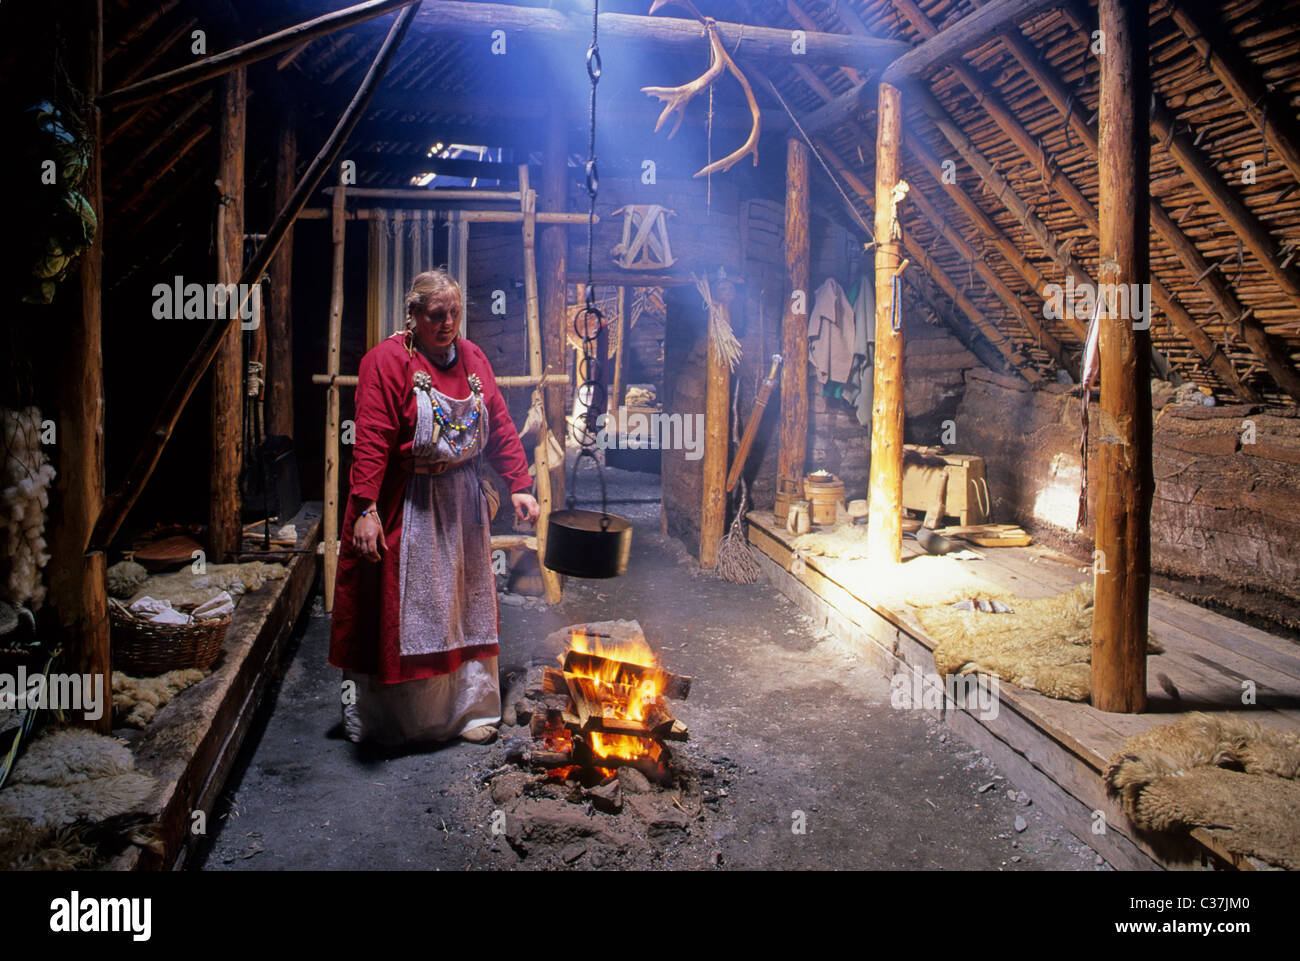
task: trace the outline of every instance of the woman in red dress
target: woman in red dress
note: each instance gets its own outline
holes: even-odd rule
[[[460,286],[442,270],[418,274],[406,299],[408,330],[385,339],[362,358],[356,392],[355,435],[350,497],[345,512],[328,661],[344,671],[344,724],[348,739],[389,744],[447,740],[459,736],[477,743],[491,741],[500,718],[497,599],[491,563],[489,505],[480,481],[484,457],[508,484],[517,518],[535,523],[539,512],[522,445],[483,351],[458,335],[462,306]]]

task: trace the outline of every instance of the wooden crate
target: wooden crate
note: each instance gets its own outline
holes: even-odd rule
[[[961,525],[981,524],[990,521],[990,502],[983,459],[977,455],[957,454],[942,454],[907,445],[905,449],[903,475],[903,507],[929,513],[934,507],[937,499],[942,496],[941,516],[956,516]]]

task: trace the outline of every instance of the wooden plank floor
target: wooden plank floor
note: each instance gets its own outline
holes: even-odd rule
[[[1247,713],[1253,720],[1288,731],[1300,731],[1300,645],[1206,610],[1158,590],[1151,591],[1150,633],[1166,650],[1148,660],[1148,711],[1140,715],[1110,714],[1084,704],[1053,699],[1003,682],[999,696],[1014,716],[985,724],[1021,761],[1054,779],[1060,788],[1120,829],[1130,845],[1160,866],[1191,867],[1185,850],[1142,835],[1105,796],[1100,773],[1131,734],[1172,721],[1188,711]],[[783,591],[798,601],[805,587],[848,622],[847,629],[861,628],[874,644],[883,646],[896,667],[907,664],[932,673],[934,644],[907,604],[873,591],[860,561],[806,556],[804,570],[791,574],[791,536],[767,511],[749,513],[750,541],[774,563],[765,569]],[[1022,548],[974,548],[984,559],[969,562],[971,572],[994,585],[1027,598],[1045,597],[1072,589],[1090,576],[1090,570],[1069,557],[1036,545]],[[1260,865],[1234,856],[1219,844],[1212,831],[1196,830],[1192,839],[1221,862],[1243,869]],[[914,540],[904,539],[905,561],[922,553]],[[1255,704],[1242,704],[1248,682],[1254,687]],[[1176,698],[1161,682],[1161,677],[1178,692]]]

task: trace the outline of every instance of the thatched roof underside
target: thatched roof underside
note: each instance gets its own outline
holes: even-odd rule
[[[484,63],[486,52],[438,35],[418,19],[349,150],[384,159],[363,168],[363,184],[404,186],[432,143],[442,139],[540,151],[543,115],[557,87],[505,88]],[[925,81],[943,108],[1070,255],[1097,277],[1097,234],[1047,181],[1058,170],[1096,207],[1097,159],[1001,37],[967,54],[961,62],[985,89],[995,92],[1043,150],[1036,158],[1024,155],[950,65],[934,71]],[[1276,151],[1265,144],[1259,112],[1239,105],[1173,16],[1174,5],[1152,2],[1150,59],[1155,96],[1175,117],[1174,133],[1190,138],[1203,159],[1265,229],[1283,271],[1300,269],[1300,183]],[[110,275],[132,269],[120,256],[114,265],[113,245],[129,244],[157,266],[183,241],[167,211],[213,190],[200,146],[214,134],[210,83],[107,118],[106,214]],[[1150,191],[1249,316],[1261,323],[1292,369],[1300,353],[1300,304],[1265,267],[1153,133]],[[917,45],[924,37],[915,20],[918,11],[940,29],[977,8],[970,0],[728,0],[701,8],[721,20],[893,38]],[[1243,58],[1294,118],[1300,111],[1300,0],[1243,0],[1201,8],[1219,19],[1213,41]],[[194,25],[192,3],[106,2],[106,84],[108,89],[190,60],[186,39]],[[285,87],[325,129],[354,90],[389,22],[388,17],[320,40],[271,60]],[[1230,361],[1238,377],[1273,404],[1292,405],[1243,337],[1238,317],[1224,318],[1224,297],[1211,294],[1216,278],[1197,277],[1156,231],[1152,231],[1152,271]],[[1079,3],[1039,15],[1013,32],[1073,96],[1070,111],[1096,128],[1098,60],[1088,51],[1096,10]],[[1050,377],[1057,363],[958,250],[941,236],[913,202],[902,208],[905,228],[998,331],[1016,344],[1027,363]],[[1043,316],[1043,299],[914,156],[904,155],[904,175],[1073,358],[1081,347],[1077,329]],[[956,187],[970,197],[1049,282],[1063,282],[1065,273],[1015,214],[991,191],[905,91],[906,134],[939,158],[955,160]],[[742,46],[737,61],[771,78],[792,110],[803,117],[860,83],[879,79],[847,69],[745,60]],[[875,123],[869,96],[855,117],[813,138],[870,224],[870,205],[853,190],[854,182],[872,188]],[[323,4],[296,2],[266,6],[233,0],[213,15],[233,37],[251,38],[322,11]],[[1183,376],[1211,388],[1225,400],[1232,396],[1187,338],[1156,310],[1153,344]],[[699,72],[699,64],[665,57],[631,86],[680,82]],[[715,111],[739,143],[749,123],[743,102],[720,89]],[[762,83],[753,84],[765,114],[784,110]],[[781,164],[780,139],[764,136],[764,164]],[[643,14],[650,4],[606,1],[601,8]],[[585,102],[572,104],[574,130],[585,116]],[[1242,180],[1245,160],[1255,163],[1254,183]],[[822,201],[843,206],[823,180]],[[947,320],[965,325],[969,320],[953,308]],[[301,153],[309,155],[316,145],[305,137]],[[687,124],[703,121],[698,107]],[[580,65],[583,49],[568,52]],[[586,147],[575,134],[572,149]]]

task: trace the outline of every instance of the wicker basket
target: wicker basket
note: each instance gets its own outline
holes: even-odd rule
[[[206,670],[215,662],[220,653],[231,619],[229,615],[200,621],[188,625],[160,624],[133,617],[113,609],[110,613],[113,667],[133,676],[152,676],[178,669],[195,668]]]

